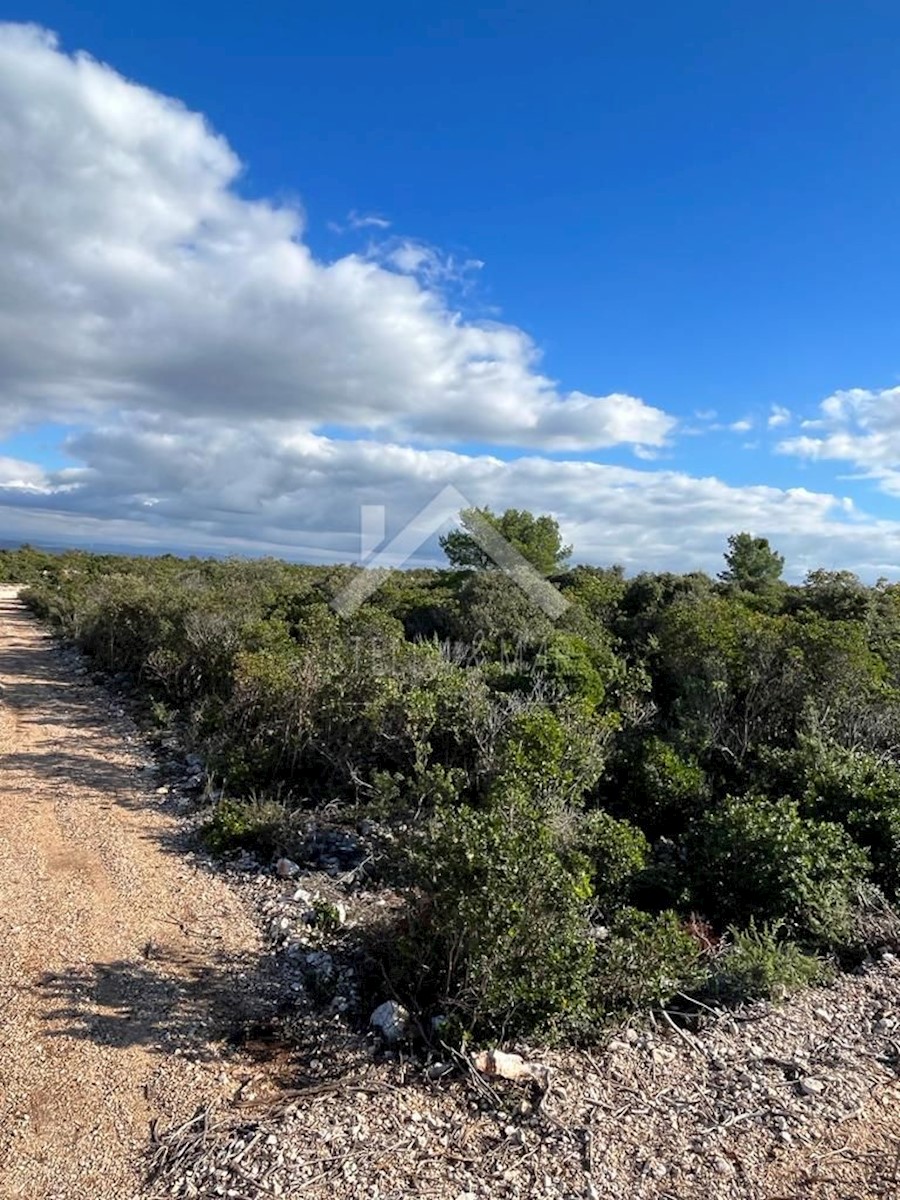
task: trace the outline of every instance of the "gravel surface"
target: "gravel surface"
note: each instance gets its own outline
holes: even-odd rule
[[[900,964],[889,953],[826,988],[810,989],[779,1008],[764,1006],[710,1017],[696,1034],[662,1017],[641,1028],[624,1028],[593,1053],[509,1046],[549,1072],[549,1089],[482,1078],[467,1059],[436,1053],[424,1062],[358,1031],[360,1013],[348,943],[392,898],[365,889],[365,837],[310,828],[308,854],[279,870],[244,855],[215,864],[191,843],[203,766],[167,738],[155,758],[114,695],[90,682],[78,656],[55,646],[9,594],[0,590],[0,991],[0,1196],[72,1200],[150,1196],[399,1200],[418,1196],[452,1200],[532,1197],[685,1200],[859,1200],[900,1196]]]
[[[103,693],[67,668],[65,659],[7,589],[0,597],[0,1093],[0,1196],[44,1200],[100,1200],[138,1195],[149,1124],[155,1117],[168,1122],[234,1090],[209,1039],[224,1036],[241,1018],[241,1003],[265,1006],[259,982],[261,939],[250,913],[227,883],[193,864],[180,853],[177,819],[165,813],[139,769],[145,754],[128,721],[113,714]]]

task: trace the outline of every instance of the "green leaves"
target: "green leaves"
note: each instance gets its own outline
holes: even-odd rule
[[[578,827],[577,844],[588,863],[597,903],[603,912],[611,912],[629,902],[634,882],[647,865],[650,853],[650,846],[640,829],[626,821],[618,820],[605,811],[597,810],[584,815]]]
[[[829,968],[821,958],[805,953],[794,943],[781,937],[782,924],[775,922],[758,924],[752,917],[746,929],[731,927],[728,932],[728,941],[717,958],[709,989],[719,1001],[737,1002],[755,999],[781,1000],[792,991],[815,982],[821,982],[828,978]]]
[[[725,571],[720,574],[720,578],[724,583],[752,592],[762,592],[770,588],[780,580],[784,567],[784,557],[771,549],[767,539],[742,532],[729,537]]]
[[[696,908],[719,925],[746,925],[750,920],[782,922],[789,935],[819,946],[837,946],[849,933],[854,893],[871,868],[868,858],[839,824],[801,817],[796,801],[785,799],[775,801],[757,796],[727,799],[720,807],[706,814],[692,832],[687,842],[688,862]]]
[[[395,984],[403,995],[414,989],[418,1002],[451,1015],[459,1026],[482,1036],[502,1026],[507,1032],[538,1033],[552,1038],[574,1033],[589,1025],[594,944],[589,935],[587,902],[591,891],[583,866],[575,860],[563,861],[547,821],[527,797],[508,785],[486,808],[440,805],[423,835],[410,840],[409,857],[418,886],[409,903],[406,939],[395,965]]]
[[[477,540],[466,528],[468,518],[475,515],[489,524],[540,573],[546,576],[562,570],[572,551],[572,547],[563,545],[557,520],[548,515],[536,516],[526,510],[508,509],[501,515],[495,514],[488,507],[463,510],[460,516],[463,528],[454,530],[440,538],[440,544],[452,566],[465,568],[488,569],[496,565]]]
[[[296,835],[303,815],[325,807],[335,822],[378,817],[378,876],[403,897],[394,941],[379,948],[379,987],[386,971],[404,999],[452,1016],[457,1030],[561,1038],[591,1036],[609,1015],[665,1002],[675,991],[708,988],[720,999],[777,994],[816,976],[819,952],[861,951],[897,924],[886,904],[900,892],[900,588],[887,583],[869,589],[845,572],[811,572],[802,588],[780,583],[782,560],[762,538],[733,537],[720,583],[704,575],[645,574],[626,581],[622,570],[579,567],[558,575],[567,553],[552,517],[482,511],[482,515],[563,591],[570,606],[553,622],[502,571],[470,569],[489,565],[468,531],[456,530],[443,543],[457,570],[387,573],[375,595],[350,618],[337,617],[329,602],[360,568],[96,556],[23,551],[0,556],[0,574],[31,580],[30,603],[101,666],[129,681],[158,730],[183,732],[191,749],[202,748],[228,798],[211,811],[206,836],[223,853],[244,845],[272,855]]]

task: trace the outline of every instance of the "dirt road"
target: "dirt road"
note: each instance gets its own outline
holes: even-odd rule
[[[190,1117],[197,1105],[227,1090],[222,1065],[209,1050],[209,1034],[221,1032],[240,1017],[235,1007],[243,993],[241,971],[251,972],[259,948],[256,930],[226,883],[188,862],[176,845],[177,831],[146,774],[139,771],[140,749],[123,720],[109,717],[109,700],[72,670],[8,588],[0,591],[0,1108],[0,1196],[44,1200],[125,1200],[140,1193],[140,1159],[152,1117]]]

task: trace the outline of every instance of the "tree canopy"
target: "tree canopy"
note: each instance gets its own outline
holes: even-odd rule
[[[772,549],[767,538],[753,536],[745,531],[729,537],[725,557],[727,568],[719,576],[721,581],[749,591],[761,590],[779,581],[784,568],[784,557]]]
[[[549,515],[536,516],[527,510],[509,509],[497,515],[489,507],[464,509],[459,516],[463,528],[455,529],[440,538],[440,544],[452,566],[463,568],[488,569],[498,566],[469,529],[479,517],[490,524],[509,544],[541,573],[546,576],[564,569],[573,547],[563,544],[557,520]]]

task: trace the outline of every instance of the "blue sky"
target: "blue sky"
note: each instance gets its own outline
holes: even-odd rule
[[[0,187],[17,200],[0,211],[0,275],[11,337],[28,238],[54,296],[80,296],[102,330],[101,354],[48,308],[46,370],[0,371],[3,518],[8,536],[108,539],[348,557],[362,501],[392,504],[397,522],[445,481],[496,507],[524,503],[556,512],[586,558],[652,567],[711,567],[736,519],[784,545],[796,573],[819,562],[872,575],[900,570],[900,301],[897,297],[900,98],[896,78],[900,9],[892,3],[688,3],[681,4],[331,5],[228,6],[13,4],[7,16],[56,33],[56,48],[37,47],[8,26],[9,53],[37,65],[7,82],[6,104],[24,117],[6,127]],[[263,332],[241,362],[228,355],[221,404],[214,347],[243,340],[250,320],[266,321],[266,300],[243,303],[261,260],[239,238],[259,239],[254,211],[265,210],[270,250],[279,213],[295,211],[296,229],[281,234],[311,257],[315,279],[295,276],[297,322],[317,332],[255,392]],[[227,141],[242,168],[209,167],[209,148],[182,117],[163,151],[142,137],[143,119],[108,82],[114,71],[175,121],[162,97],[173,97]],[[118,211],[129,202],[118,167],[125,156],[136,193],[178,196],[180,219],[160,233],[152,216],[121,229],[98,215],[103,192]],[[189,242],[208,268],[223,197],[231,199],[228,275],[208,272],[190,304],[183,247]],[[208,319],[159,324],[161,263],[191,317],[209,303]],[[289,285],[271,268],[281,348],[291,326]],[[84,82],[69,56],[80,50],[112,68],[103,82]],[[63,161],[51,134],[57,120],[80,150]],[[497,323],[524,336],[514,347],[480,335]],[[410,306],[429,308],[435,326],[409,326]],[[257,482],[236,487],[235,464],[251,465]],[[464,351],[444,344],[461,322],[469,339]],[[501,363],[475,386],[473,363]],[[511,408],[533,406],[520,434]],[[415,408],[418,380],[435,394]],[[208,183],[218,199],[190,204]]]

